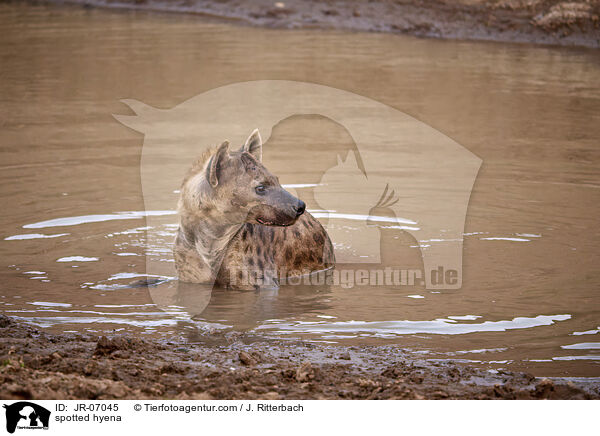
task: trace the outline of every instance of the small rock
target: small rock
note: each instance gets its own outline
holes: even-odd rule
[[[414,374],[410,377],[410,381],[416,384],[422,384],[424,380],[424,378],[422,375],[418,374]]]
[[[351,357],[349,353],[347,352],[346,352],[342,354],[338,357],[341,360],[351,360]]]
[[[4,315],[1,315],[0,313],[0,328],[4,328],[9,326],[12,322],[10,318]]]
[[[117,350],[113,352],[111,356],[116,359],[126,359],[130,357],[131,355],[130,351],[124,350]]]
[[[84,374],[89,376],[90,375],[91,375],[96,367],[96,363],[92,361],[86,364],[83,370]]]
[[[262,398],[260,399],[269,400],[277,400],[281,397],[280,396],[277,392],[272,391],[266,393],[261,396]]]
[[[310,362],[306,361],[301,364],[301,366],[297,369],[295,377],[298,382],[302,383],[307,382],[314,379],[315,373],[314,369]]]
[[[238,356],[241,363],[247,366],[253,366],[257,364],[258,362],[256,358],[248,353],[244,351],[241,351]]]
[[[96,355],[107,355],[117,350],[125,350],[133,348],[133,341],[122,337],[107,338],[106,336],[101,336],[97,343],[96,349],[94,353]]]
[[[375,382],[374,380],[363,378],[358,378],[357,381],[358,385],[365,388],[374,388],[379,387],[379,383]]]
[[[553,381],[549,379],[546,378],[542,380],[535,386],[535,395],[539,398],[546,398],[554,391],[555,387],[555,385]]]

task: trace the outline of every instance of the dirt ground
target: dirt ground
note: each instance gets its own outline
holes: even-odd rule
[[[600,399],[599,386],[583,386],[546,379],[537,379],[528,374],[480,370],[457,364],[415,360],[397,346],[360,347],[323,346],[305,342],[245,342],[243,336],[230,333],[219,337],[207,337],[195,344],[171,342],[167,340],[143,340],[132,336],[116,335],[108,338],[77,334],[49,334],[0,314],[0,399],[310,399]]]
[[[332,28],[350,30],[399,33],[423,37],[451,39],[483,40],[600,47],[600,0],[364,0],[286,0],[282,1],[262,0],[46,0],[52,3],[72,3],[89,6],[192,13],[228,19],[253,25],[282,28]]]

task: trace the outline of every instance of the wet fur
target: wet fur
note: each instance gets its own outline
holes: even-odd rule
[[[174,247],[174,255],[180,281],[196,283],[215,283],[220,286],[243,289],[270,288],[278,287],[280,276],[294,277],[333,267],[335,262],[332,244],[324,228],[310,213],[305,212],[296,219],[290,216],[290,202],[299,201],[280,187],[278,179],[259,163],[262,156],[262,143],[256,130],[238,152],[222,151],[228,147],[225,143],[203,154],[192,166],[184,178],[179,201],[180,226]],[[261,180],[272,187],[272,194],[263,200],[244,187],[249,180]],[[246,173],[240,176],[241,167]]]

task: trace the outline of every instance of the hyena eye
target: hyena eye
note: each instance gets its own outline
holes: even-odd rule
[[[260,185],[256,186],[255,190],[258,195],[264,195],[266,191],[266,187],[263,185]]]

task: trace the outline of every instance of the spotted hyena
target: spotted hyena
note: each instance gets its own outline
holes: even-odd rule
[[[208,151],[193,164],[183,180],[178,207],[180,218],[180,225],[174,247],[174,256],[180,281],[196,283],[215,283],[220,286],[245,289],[278,286],[282,277],[289,278],[325,270],[332,268],[335,262],[332,244],[324,228],[311,214],[305,211],[305,203],[282,188],[277,177],[270,173],[262,164],[262,141],[259,133],[256,129],[238,151],[230,151],[228,141],[213,149]]]

